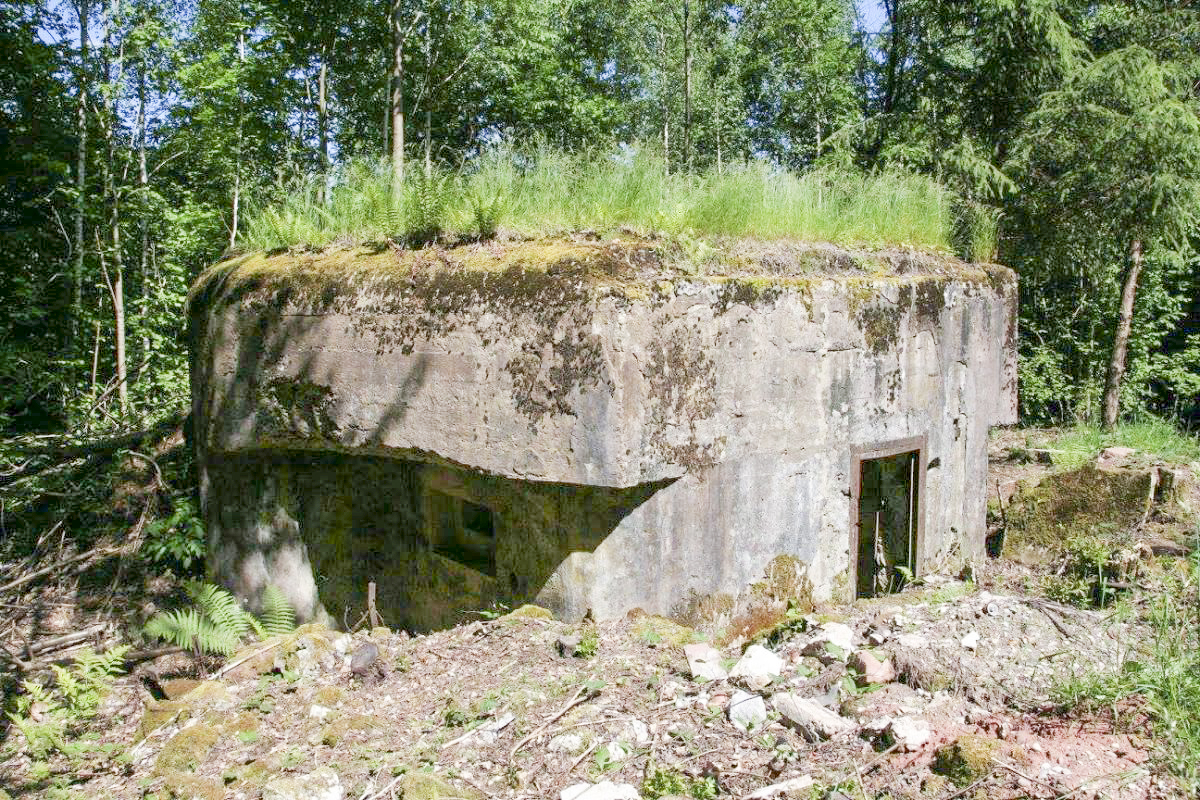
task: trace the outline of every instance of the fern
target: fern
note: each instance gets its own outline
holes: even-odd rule
[[[262,621],[243,609],[237,599],[227,590],[216,585],[191,582],[185,587],[192,602],[192,607],[159,613],[146,623],[143,630],[148,637],[164,640],[189,650],[227,656],[232,655],[251,633],[257,638],[291,631],[295,626],[294,612],[281,591],[272,584],[264,594],[264,611]]]
[[[281,590],[276,585],[269,585],[265,591],[263,597],[263,610],[259,620],[265,635],[275,635],[287,633],[295,629],[295,612]]]

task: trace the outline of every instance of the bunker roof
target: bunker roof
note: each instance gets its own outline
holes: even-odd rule
[[[288,249],[239,255],[220,262],[200,275],[191,289],[190,303],[202,305],[270,295],[276,303],[329,305],[335,298],[366,294],[404,293],[418,286],[429,288],[444,285],[449,291],[486,287],[489,294],[525,294],[567,282],[634,298],[666,282],[688,281],[736,284],[754,289],[804,289],[817,282],[830,281],[861,285],[907,283],[930,278],[996,283],[1009,280],[1010,271],[994,265],[969,263],[945,253],[896,248],[878,250],[852,249],[830,244],[774,240],[661,238],[635,235],[603,239],[587,235],[407,248],[391,243],[328,247],[320,251]]]

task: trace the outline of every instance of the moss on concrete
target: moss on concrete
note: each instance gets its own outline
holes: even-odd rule
[[[987,776],[994,768],[994,762],[1000,752],[1000,743],[996,740],[973,734],[963,734],[937,751],[931,769],[937,774],[944,775],[957,786],[964,787]]]
[[[405,800],[482,800],[483,795],[473,788],[456,786],[443,777],[425,772],[410,772],[402,777],[399,783],[400,795]]]
[[[219,738],[218,729],[210,725],[198,723],[179,731],[164,745],[156,760],[154,771],[155,775],[169,775],[175,773],[187,773],[196,769],[207,757]]]
[[[1151,473],[1147,470],[1116,469],[1112,470],[1101,469],[1092,464],[1086,464],[1078,469],[1049,475],[1036,485],[1021,484],[1005,511],[1006,527],[1004,549],[1010,555],[1020,555],[1031,548],[1058,552],[1071,535],[1099,528],[1123,529],[1140,519],[1151,496]]]
[[[214,779],[179,773],[173,773],[165,777],[163,788],[168,797],[174,800],[222,800],[225,795],[224,787],[221,782]]]

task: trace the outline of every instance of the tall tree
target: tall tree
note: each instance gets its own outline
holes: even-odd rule
[[[1021,174],[1030,206],[1027,218],[1038,220],[1036,245],[1044,258],[1058,262],[1084,257],[1089,269],[1112,270],[1124,263],[1104,390],[1103,423],[1111,428],[1119,418],[1121,384],[1125,371],[1138,289],[1148,250],[1182,251],[1188,247],[1187,235],[1200,213],[1200,123],[1194,103],[1189,102],[1190,85],[1180,85],[1172,71],[1141,45],[1132,45],[1102,56],[1070,76],[1062,88],[1046,93],[1023,127],[1010,168]]]

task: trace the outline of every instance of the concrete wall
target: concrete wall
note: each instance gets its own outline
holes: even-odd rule
[[[217,576],[249,599],[274,580],[308,616],[358,601],[367,577],[375,577],[397,616],[419,626],[447,624],[455,611],[495,599],[542,602],[567,619],[614,616],[636,606],[653,613],[683,613],[701,597],[741,592],[780,554],[802,560],[818,596],[853,592],[850,490],[855,452],[918,436],[926,443],[919,567],[982,552],[986,504],[986,442],[989,425],[1016,422],[1015,279],[1009,270],[958,265],[903,274],[822,276],[800,280],[669,278],[615,286],[575,273],[538,272],[534,292],[458,274],[452,283],[433,275],[384,292],[365,287],[350,297],[306,301],[273,286],[248,294],[210,292],[192,307],[194,403],[202,473],[202,496]],[[495,509],[504,526],[497,538],[497,578],[484,581],[441,567],[421,537],[420,497],[430,479],[455,485],[455,492]]]

